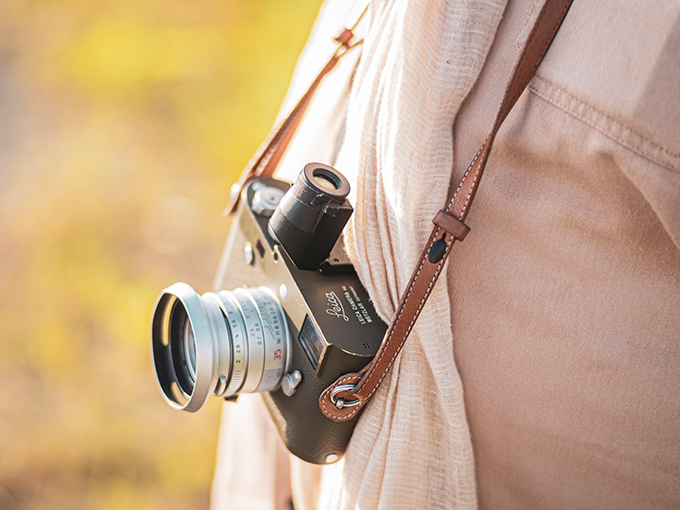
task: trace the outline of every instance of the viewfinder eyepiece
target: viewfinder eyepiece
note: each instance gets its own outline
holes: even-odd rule
[[[278,241],[299,269],[314,270],[327,258],[354,210],[347,199],[351,187],[346,178],[339,172],[330,166],[319,163],[309,163],[304,168],[289,191],[284,196],[269,223],[269,231]]]

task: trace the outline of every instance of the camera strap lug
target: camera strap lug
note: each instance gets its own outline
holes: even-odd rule
[[[470,229],[463,223],[476,192],[496,135],[502,123],[528,84],[547,51],[573,0],[546,0],[517,60],[491,131],[472,161],[444,210],[439,212],[433,220],[434,227],[416,268],[400,301],[395,315],[373,360],[357,373],[343,375],[324,390],[319,401],[320,408],[324,415],[337,422],[347,421],[355,417],[374,393],[391,367],[413,327],[441,272],[456,239],[462,240]]]

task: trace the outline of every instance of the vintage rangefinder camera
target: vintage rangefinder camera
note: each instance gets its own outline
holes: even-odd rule
[[[166,401],[174,408],[192,412],[199,410],[211,394],[232,401],[242,393],[260,392],[284,443],[291,452],[305,461],[320,464],[335,462],[343,455],[358,418],[340,423],[329,420],[321,413],[318,403],[321,392],[344,373],[358,371],[373,358],[388,326],[379,318],[344,251],[342,232],[353,211],[347,198],[350,188],[346,178],[332,167],[318,163],[309,163],[293,185],[270,178],[255,179],[244,188],[221,265],[227,283],[236,289],[198,295],[187,283],[177,283],[164,290],[159,297],[153,313],[151,337],[157,383]]]

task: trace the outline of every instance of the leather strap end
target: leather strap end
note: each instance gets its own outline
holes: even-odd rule
[[[238,205],[239,199],[237,198],[235,199],[231,199],[229,203],[226,208],[222,211],[222,215],[223,217],[227,217],[233,214],[235,211]]]
[[[470,231],[470,228],[468,227],[460,220],[446,210],[440,210],[432,221],[436,225],[448,232],[458,240],[462,242]]]

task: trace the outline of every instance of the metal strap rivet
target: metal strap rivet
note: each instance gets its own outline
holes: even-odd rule
[[[433,244],[429,251],[428,256],[428,260],[432,263],[438,263],[442,258],[445,252],[447,247],[446,243],[443,239],[439,239]]]

